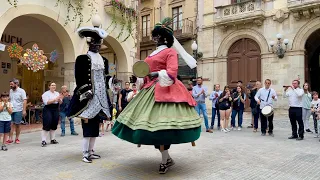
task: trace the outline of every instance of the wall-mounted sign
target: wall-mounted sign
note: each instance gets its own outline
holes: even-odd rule
[[[6,74],[8,73],[8,70],[7,69],[3,69],[3,73]]]
[[[7,69],[11,69],[11,63],[7,63]]]
[[[20,45],[21,47],[22,45],[22,38],[11,35],[5,34],[4,33],[1,37],[1,42],[11,44],[16,43]]]
[[[1,66],[4,70],[6,68],[6,64],[7,63],[3,62],[2,61]]]

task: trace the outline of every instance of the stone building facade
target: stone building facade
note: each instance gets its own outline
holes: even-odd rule
[[[306,82],[310,83],[311,89],[319,92],[320,88],[319,62],[320,58],[320,0],[248,0],[244,1],[238,0],[198,0],[199,7],[204,7],[199,10],[199,28],[198,38],[199,50],[203,52],[204,57],[198,62],[198,74],[210,80],[204,83],[212,90],[214,84],[228,85],[233,87],[238,80],[242,80],[244,85],[251,84],[257,81],[263,81],[268,78],[272,80],[272,86],[277,92],[279,99],[275,104],[275,108],[280,110],[288,108],[287,101],[282,98],[283,85],[291,85],[291,80],[299,78],[302,84]],[[208,108],[212,105],[208,101]],[[279,47],[282,47],[283,53]]]
[[[7,64],[2,67],[0,74],[0,82],[3,86],[0,87],[0,92],[9,90],[9,80],[13,78],[19,78],[23,87],[31,97],[32,100],[40,99],[42,94],[48,87],[46,86],[49,81],[53,81],[57,83],[58,89],[65,83],[72,91],[75,85],[74,72],[74,65],[76,57],[81,54],[86,53],[88,48],[85,39],[81,39],[76,32],[80,21],[83,21],[80,26],[92,26],[90,19],[90,15],[98,14],[102,21],[102,28],[107,29],[114,20],[113,14],[108,11],[111,1],[97,0],[90,5],[91,0],[87,0],[81,1],[82,5],[81,15],[78,14],[74,21],[75,14],[72,10],[68,13],[68,1],[42,0],[18,0],[16,7],[8,2],[14,1],[0,0],[1,5],[0,10],[0,28],[1,46],[6,45],[4,51],[0,50],[0,60],[2,65]],[[122,80],[127,81],[132,73],[133,60],[130,53],[135,47],[135,40],[131,37],[124,42],[122,42],[127,32],[124,32],[122,38],[117,38],[121,29],[121,25],[108,29],[109,35],[104,41],[103,55],[109,59],[109,63],[116,64],[117,77]],[[10,59],[7,49],[10,45],[15,42],[19,43],[24,49],[31,48],[34,43],[38,44],[40,49],[44,51],[46,56],[49,58],[52,51],[57,50],[58,54],[58,58],[55,63],[49,63],[50,65],[43,70],[34,73],[19,63],[18,59]],[[132,4],[130,0],[123,0],[119,1],[129,7],[136,8],[135,4]],[[74,8],[79,6],[73,3]]]
[[[155,24],[167,17],[173,18],[172,26],[174,31],[174,35],[188,53],[193,54],[193,51],[191,47],[195,39],[196,29],[196,25],[197,5],[196,1],[192,0],[142,0],[140,10],[141,10],[140,37],[140,59],[143,60],[157,48],[152,40],[151,33],[153,29]],[[196,69],[191,70],[181,58],[179,58],[179,74],[185,83],[196,76]]]

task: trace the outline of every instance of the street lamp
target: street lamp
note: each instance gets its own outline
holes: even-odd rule
[[[269,44],[271,48],[273,53],[276,53],[279,58],[281,59],[283,58],[285,53],[287,49],[288,43],[289,45],[289,40],[287,39],[285,39],[282,41],[283,35],[279,33],[279,34],[276,35],[277,41],[278,42],[272,41],[270,41]],[[285,48],[283,48],[282,42],[285,45]]]
[[[92,18],[92,25],[97,28],[99,28],[101,25],[101,19],[99,15],[97,14],[95,14]]]
[[[198,60],[198,51],[197,53],[198,49],[198,46],[196,42],[197,41],[193,41],[192,46],[191,44],[191,48],[193,51],[193,55],[196,61]],[[197,69],[195,68],[190,71],[194,71],[193,72],[192,74],[196,76],[191,79],[195,79],[197,76]],[[195,81],[192,80],[194,85],[195,85]]]

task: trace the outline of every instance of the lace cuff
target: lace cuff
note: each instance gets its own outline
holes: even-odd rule
[[[166,87],[171,86],[174,82],[170,76],[168,75],[166,70],[162,70],[158,72],[159,74],[158,79],[161,87]]]

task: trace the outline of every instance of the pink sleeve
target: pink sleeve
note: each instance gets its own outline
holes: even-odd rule
[[[172,49],[171,49],[168,54],[166,64],[166,70],[169,77],[173,80],[175,80],[176,77],[177,79],[178,69],[178,55],[176,51]]]

